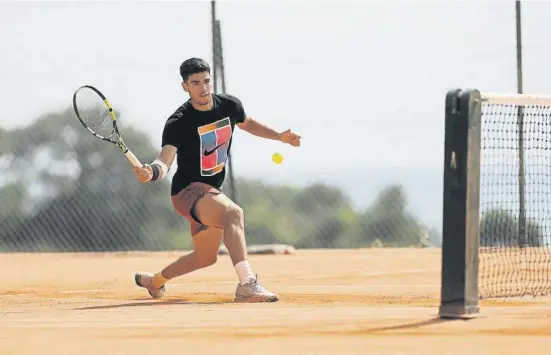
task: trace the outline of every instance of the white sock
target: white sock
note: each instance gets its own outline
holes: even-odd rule
[[[250,279],[254,279],[256,277],[253,273],[249,263],[248,260],[243,260],[235,265],[235,268],[238,276],[240,280],[240,284],[242,285],[248,283]]]

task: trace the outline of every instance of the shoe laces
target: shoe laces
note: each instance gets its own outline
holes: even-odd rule
[[[259,283],[258,279],[258,275],[255,275],[255,278],[250,280],[249,283],[249,285],[257,291],[263,292],[264,290],[264,289],[260,283]]]

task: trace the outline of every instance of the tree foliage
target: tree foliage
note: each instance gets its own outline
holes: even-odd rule
[[[544,236],[541,227],[533,218],[527,218],[525,222],[524,231],[525,238],[520,239],[519,218],[506,210],[494,209],[485,213],[481,219],[480,228],[480,245],[486,247],[504,247],[529,246],[538,247],[544,245]]]
[[[157,183],[141,184],[137,181],[126,159],[116,146],[93,137],[77,122],[71,109],[42,116],[26,127],[9,131],[1,130],[0,153],[0,250],[35,251],[78,251],[153,250],[191,247],[187,221],[175,213],[170,202],[169,179]],[[261,181],[238,178],[237,182],[238,202],[244,209],[248,244],[287,243],[300,248],[345,248],[392,246],[404,247],[418,246],[422,237],[427,234],[422,225],[408,210],[406,193],[401,185],[391,185],[384,188],[368,208],[361,210],[354,207],[349,197],[338,187],[319,183],[304,187],[267,185]],[[152,161],[159,153],[144,133],[123,125],[124,139],[142,161]],[[431,242],[435,233],[431,231]]]
[[[166,202],[168,195],[166,182],[145,186],[138,183],[124,156],[116,146],[91,136],[77,121],[72,110],[42,116],[27,127],[10,131],[2,145],[1,166],[0,179],[7,182],[0,190],[3,197],[0,212],[3,227],[0,232],[0,241],[3,249],[28,250],[118,250],[147,248],[154,249],[159,245],[151,235],[160,224],[163,231],[183,224]],[[134,130],[130,127],[123,127],[125,139],[137,155],[147,160],[155,156],[156,152],[145,135]]]

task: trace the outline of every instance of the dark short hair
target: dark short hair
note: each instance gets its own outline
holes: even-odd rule
[[[180,67],[180,75],[185,83],[191,75],[207,71],[210,75],[210,67],[208,63],[204,60],[200,58],[189,58],[182,63]]]

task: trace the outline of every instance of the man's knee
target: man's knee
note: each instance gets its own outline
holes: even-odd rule
[[[194,249],[195,256],[198,268],[202,268],[210,266],[217,262],[220,244],[223,238],[223,231],[224,230],[212,227],[206,229],[193,237]]]
[[[244,222],[244,213],[242,208],[236,204],[230,204],[226,209],[224,213],[223,219],[224,221],[224,225],[242,225]]]
[[[200,256],[200,258],[198,255],[198,263],[200,268],[203,268],[208,267],[213,265],[217,262],[218,258],[218,253],[214,253],[214,254]]]

